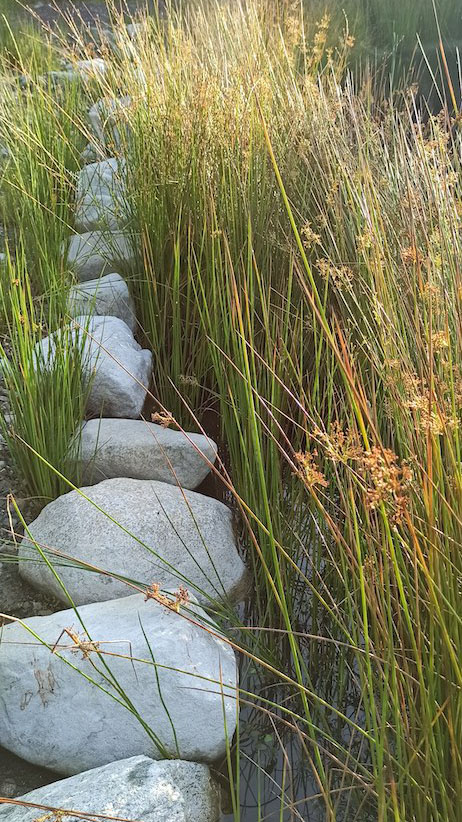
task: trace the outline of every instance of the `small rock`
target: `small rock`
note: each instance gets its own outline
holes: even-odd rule
[[[125,582],[113,576],[84,571],[79,563],[88,564],[113,574],[136,581],[144,589],[156,582],[165,587],[183,584],[194,593],[201,602],[219,599],[237,600],[241,598],[246,581],[246,568],[237,551],[231,512],[228,507],[215,499],[162,482],[122,478],[116,478],[71,491],[48,504],[28,527],[30,538],[24,537],[19,548],[19,569],[22,576],[33,585],[67,603],[67,598],[56,578],[44,562],[38,559],[32,540],[50,550],[49,560],[56,563],[55,549],[75,559],[76,564],[57,565],[56,570],[74,602],[79,605],[127,596],[132,592]]]
[[[218,630],[196,604],[183,605],[179,614],[156,601],[139,594],[118,600],[90,604],[79,609],[79,619],[73,609],[25,620],[25,625],[14,623],[3,626],[0,647],[0,691],[2,698],[0,717],[0,744],[27,761],[70,775],[133,756],[144,755],[156,760],[172,757],[201,762],[213,762],[225,754],[227,737],[231,741],[235,729],[237,672],[234,651],[217,634]],[[96,792],[88,794],[89,800],[99,798]],[[78,636],[77,643],[66,631]],[[27,628],[41,639],[35,640]]]
[[[157,480],[193,490],[204,480],[216,458],[217,452],[216,444],[205,436],[193,433],[187,434],[144,421],[103,418],[90,420],[84,423],[78,436],[79,454],[78,475],[85,484],[93,484],[109,478],[126,477],[145,480]]]
[[[84,336],[84,342],[79,344],[82,350],[82,368],[85,385],[91,380],[89,395],[87,399],[87,410],[90,415],[104,415],[126,418],[138,418],[142,411],[151,377],[152,363],[152,354],[147,350],[143,350],[135,340],[130,329],[125,322],[117,317],[89,317],[84,315],[76,318],[77,328],[70,333],[71,344]],[[35,345],[37,368],[53,368],[56,352],[56,347],[66,331],[58,330]]]
[[[120,231],[109,233],[98,231],[93,231],[74,235],[70,239],[67,250],[67,263],[74,271],[77,277],[81,281],[91,280],[118,267],[131,267],[136,262],[130,236]],[[67,249],[63,249],[64,254]]]
[[[156,762],[144,756],[136,756],[96,768],[32,791],[17,798],[22,802],[67,810],[77,810],[89,817],[96,818],[107,814],[109,818],[141,819],[145,822],[218,822],[220,813],[219,802],[219,790],[206,765],[178,760]],[[37,817],[51,821],[52,814],[44,814],[37,808],[28,808],[4,804],[0,806],[0,822],[37,822]],[[70,821],[77,818],[66,814],[64,818]],[[3,791],[3,795],[9,797],[15,794]]]
[[[125,322],[134,333],[137,324],[133,301],[131,297],[125,280],[117,273],[113,273],[73,286],[70,290],[68,301],[68,310],[72,317],[90,314],[94,316],[112,316],[117,317]]]

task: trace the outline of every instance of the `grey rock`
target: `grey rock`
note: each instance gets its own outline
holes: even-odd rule
[[[145,756],[136,756],[99,767],[32,791],[17,798],[21,802],[69,810],[75,810],[93,816],[114,816],[146,822],[219,822],[219,791],[206,765],[178,760],[157,762]],[[43,817],[44,812],[37,809],[0,804],[0,822],[36,822],[38,816]],[[65,814],[67,822],[77,821],[77,817]],[[10,791],[7,796],[14,796]]]
[[[108,197],[112,196],[114,188],[122,184],[125,176],[125,162],[123,158],[111,157],[87,166],[79,171],[77,187],[76,199],[80,200],[88,196],[92,198],[99,197]]]
[[[133,22],[135,23],[130,23],[125,26],[125,30],[127,34],[130,39],[136,39],[141,36],[147,32],[147,26],[146,22]]]
[[[102,78],[107,72],[107,63],[100,57],[90,59],[78,60],[75,64],[68,66],[73,69],[81,78],[85,79]]]
[[[135,257],[130,236],[120,231],[110,233],[102,231],[92,231],[74,235],[70,239],[67,250],[67,263],[73,270],[80,281],[87,281],[98,277],[104,273],[108,273],[118,267],[132,267],[135,262]],[[65,254],[66,249],[62,249]]]
[[[103,28],[100,24],[88,26],[86,33],[93,48],[97,48],[105,51],[110,50],[118,54],[121,52],[118,46],[117,39],[113,31],[107,28]]]
[[[72,557],[76,562],[55,566],[61,579],[75,603],[79,605],[127,596],[132,592],[123,580],[114,578],[113,574],[136,582],[144,589],[156,582],[165,587],[183,584],[202,602],[219,599],[235,600],[241,597],[246,579],[246,569],[237,551],[230,510],[223,503],[195,492],[157,481],[117,478],[71,491],[48,504],[28,527],[30,537],[24,536],[19,549],[20,573],[31,584],[67,603],[66,595],[48,566],[38,558],[33,541],[42,546],[52,562],[59,562],[53,549]],[[89,564],[110,574],[88,573],[79,563]]]
[[[137,325],[133,301],[130,295],[127,284],[123,278],[117,273],[111,273],[96,279],[75,285],[70,290],[68,300],[68,310],[72,317],[89,314],[96,316],[112,316],[117,317],[125,322],[134,333]]]
[[[114,157],[90,164],[81,169],[78,179],[76,195],[75,220],[75,229],[79,232],[85,232],[103,228],[114,229],[125,226],[128,221],[128,211],[124,193],[125,169],[125,161]]]
[[[189,489],[195,488],[204,480],[216,458],[217,450],[216,444],[205,436],[193,433],[187,434],[141,420],[117,419],[104,418],[91,420],[84,423],[78,437],[79,447],[79,475],[84,483],[89,485],[109,478],[126,477],[145,480],[158,480]]]
[[[38,77],[37,84],[45,88],[51,87],[52,88],[57,88],[62,86],[66,86],[70,83],[73,83],[79,79],[78,75],[71,67],[66,69],[49,71],[45,74]]]
[[[151,376],[152,362],[151,352],[142,349],[135,340],[130,329],[123,320],[116,317],[91,317],[83,315],[76,318],[76,326],[72,331],[60,330],[41,340],[35,347],[37,368],[47,369],[53,367],[58,343],[67,335],[67,345],[75,345],[81,351],[83,378],[86,386],[90,381],[90,388],[87,400],[87,412],[92,415],[104,415],[126,418],[136,418],[140,416],[144,403]]]
[[[196,604],[190,604],[177,613],[156,601],[137,594],[126,598],[81,607],[78,618],[73,609],[8,625],[3,628],[0,646],[0,689],[2,704],[0,715],[0,744],[27,761],[70,775],[133,756],[144,755],[156,760],[170,756],[193,761],[214,762],[225,753],[227,736],[232,739],[236,722],[235,698],[237,679],[236,663],[233,650],[217,633],[217,629]],[[72,640],[66,629],[78,634],[78,643]],[[77,645],[86,642],[84,651]]]
[[[80,155],[80,159],[82,163],[86,164],[90,164],[99,161],[104,158],[104,151],[94,142],[89,142],[82,151]]]
[[[122,144],[123,137],[129,135],[130,129],[128,124],[127,111],[132,104],[132,99],[129,95],[118,98],[102,98],[92,105],[89,111],[88,115],[93,132],[102,145],[106,145],[112,147],[118,147]]]

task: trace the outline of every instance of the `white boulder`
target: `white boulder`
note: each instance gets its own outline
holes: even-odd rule
[[[246,580],[246,570],[237,550],[230,509],[218,500],[157,481],[117,478],[67,493],[48,504],[28,527],[29,536],[25,535],[19,549],[19,568],[21,575],[33,585],[67,603],[67,598],[55,576],[38,555],[34,543],[42,546],[74,602],[79,605],[126,596],[132,592],[123,579],[134,581],[144,589],[155,583],[167,588],[183,584],[202,602],[219,599],[240,599]],[[52,549],[74,559],[63,564]],[[87,572],[81,564],[92,566],[108,573]]]
[[[25,760],[70,775],[133,756],[144,755],[156,760],[172,757],[194,761],[213,762],[225,754],[227,738],[232,739],[236,723],[235,698],[237,675],[234,651],[216,634],[217,630],[196,604],[181,607],[180,614],[152,599],[138,594],[125,599],[82,606],[78,615],[72,609],[3,626],[0,647],[0,688],[2,707],[0,714],[0,744]]]
[[[154,761],[144,756],[136,756],[99,767],[45,786],[18,797],[16,801],[27,803],[35,807],[0,805],[0,822],[37,822],[37,817],[46,818],[38,806],[47,806],[55,809],[74,810],[92,817],[115,816],[130,819],[141,819],[145,822],[218,822],[220,814],[219,801],[219,790],[206,765],[178,760]],[[77,817],[65,814],[69,822]]]
[[[67,248],[62,249],[67,255],[67,263],[81,282],[93,279],[118,267],[131,267],[135,262],[135,255],[130,236],[121,231],[108,232],[102,231],[93,231],[74,235],[70,238]]]
[[[87,401],[88,414],[113,416],[125,418],[136,418],[140,416],[145,400],[151,376],[152,356],[148,350],[142,350],[140,345],[136,342],[128,325],[117,317],[92,317],[81,315],[75,319],[76,326],[69,336],[68,344],[74,343],[81,353],[82,369],[85,384],[90,386]],[[44,369],[53,367],[58,346],[66,331],[59,330],[37,343],[35,348],[37,367]]]
[[[71,316],[75,317],[80,315],[109,316],[117,317],[125,322],[133,332],[137,329],[137,324],[134,306],[126,281],[118,273],[111,273],[95,279],[80,283],[71,287],[68,298],[68,310]]]
[[[215,443],[204,435],[173,430],[141,420],[103,418],[90,420],[84,423],[78,436],[79,453],[78,462],[78,474],[84,484],[93,484],[109,478],[126,477],[147,480],[158,480],[189,489],[195,488],[204,480],[216,458],[217,448]]]

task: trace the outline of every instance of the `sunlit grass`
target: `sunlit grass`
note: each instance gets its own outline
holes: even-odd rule
[[[269,16],[266,4],[208,5],[148,21],[133,44],[120,23],[115,70],[101,88],[101,95],[130,94],[132,104],[124,109],[121,152],[128,159],[127,195],[140,262],[131,282],[143,334],[155,357],[154,397],[186,428],[214,427],[220,439],[226,495],[240,515],[240,538],[254,580],[245,622],[220,613],[227,635],[241,651],[248,677],[241,682],[240,701],[256,726],[267,730],[283,760],[280,814],[295,801],[293,818],[306,818],[311,808],[328,820],[457,822],[462,801],[461,718],[462,652],[461,545],[461,239],[460,131],[448,113],[420,122],[412,89],[390,97],[375,86],[369,74],[355,88],[346,69],[354,45],[348,25],[333,34],[326,19],[306,28],[296,5],[282,4],[283,16]],[[61,242],[71,223],[72,178],[83,133],[80,102],[71,95],[55,111],[53,137],[47,130],[49,108],[31,95],[28,138],[7,169],[2,193],[24,250],[16,287],[18,302],[4,298],[4,317],[13,346],[15,413],[24,440],[61,472],[65,442],[81,413],[77,374],[69,359],[62,365],[63,384],[45,383],[51,421],[63,407],[63,424],[57,444],[51,442],[47,425],[37,434],[35,407],[44,404],[44,383],[18,391],[38,330],[20,318],[35,316],[37,299],[57,306],[47,328],[63,319],[66,275],[61,269]],[[242,729],[228,760],[235,821],[240,819],[238,770],[253,732]],[[63,490],[24,458],[23,444],[16,464],[37,492],[49,497]],[[272,776],[269,761],[251,751],[263,794]],[[314,798],[290,795],[302,769]],[[260,795],[258,818],[264,819],[264,801]]]

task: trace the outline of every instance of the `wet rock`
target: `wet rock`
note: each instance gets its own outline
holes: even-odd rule
[[[117,317],[125,322],[133,333],[137,327],[136,316],[133,301],[130,295],[127,284],[123,278],[117,273],[112,273],[99,278],[75,285],[70,290],[68,300],[68,310],[72,317],[90,314],[94,316],[112,316]]]
[[[91,280],[120,267],[125,268],[133,266],[135,262],[135,256],[130,236],[122,231],[116,231],[109,233],[102,231],[92,231],[74,235],[70,238],[67,248],[67,263],[81,282]],[[66,247],[62,250],[66,254]]]
[[[142,411],[151,377],[152,361],[151,352],[142,349],[135,340],[130,329],[125,322],[117,317],[91,317],[83,315],[76,317],[76,326],[72,332],[59,330],[36,344],[37,368],[51,368],[55,359],[57,347],[64,334],[68,335],[68,345],[80,340],[81,358],[84,384],[90,385],[87,401],[87,412],[92,415],[104,415],[126,418],[138,418]]]
[[[23,802],[68,810],[75,810],[93,816],[109,815],[132,819],[141,819],[145,822],[219,822],[219,793],[206,765],[182,761],[156,762],[144,756],[136,756],[87,771],[33,791],[18,798]],[[3,805],[0,809],[0,822],[35,822],[41,813],[38,809]],[[7,797],[13,794],[4,792]]]
[[[46,506],[28,528],[31,540],[25,537],[20,546],[20,574],[34,586],[67,602],[66,596],[53,574],[44,562],[30,558],[37,556],[32,539],[42,546],[62,552],[78,561],[137,582],[143,589],[156,582],[163,586],[185,585],[203,602],[215,599],[240,599],[246,579],[246,569],[237,551],[230,509],[217,500],[161,482],[123,478],[116,478],[66,493]],[[130,594],[131,590],[123,581],[104,574],[86,572],[78,563],[55,566],[74,603],[83,604],[112,599]],[[57,563],[56,555],[45,549],[51,561]]]
[[[109,478],[126,477],[147,480],[157,480],[190,489],[197,487],[204,480],[216,458],[217,448],[215,443],[203,435],[191,433],[187,434],[140,420],[126,420],[105,418],[86,421],[79,435],[79,475],[86,484],[93,484]]]
[[[0,691],[3,699],[0,717],[0,744],[30,762],[70,775],[133,756],[144,755],[156,760],[170,756],[194,761],[213,762],[225,753],[227,738],[232,739],[236,723],[235,694],[237,673],[234,653],[228,644],[199,623],[207,617],[196,604],[177,613],[156,601],[138,594],[124,599],[84,606],[79,611],[80,621],[73,609],[26,620],[24,625],[17,623],[4,626],[0,648]],[[34,640],[30,630],[42,641]]]

